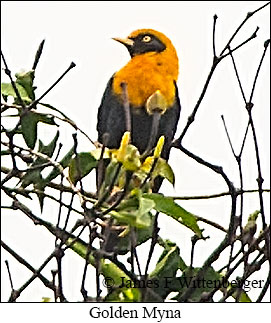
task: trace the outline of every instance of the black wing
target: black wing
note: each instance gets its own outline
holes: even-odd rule
[[[113,75],[109,81],[105,90],[98,112],[98,123],[97,121],[98,141],[104,144],[110,148],[118,148],[123,134],[125,131],[125,116],[123,106],[117,97],[112,92]],[[108,135],[108,139],[106,143],[103,141],[103,136],[106,132]]]

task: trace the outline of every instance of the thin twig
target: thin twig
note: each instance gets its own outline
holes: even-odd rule
[[[155,112],[152,115],[152,125],[150,134],[147,146],[143,154],[143,158],[148,155],[153,148],[154,147],[158,132],[160,120],[161,118],[161,112],[157,111],[153,111]]]
[[[127,83],[123,82],[120,85],[122,89],[123,109],[124,107],[125,121],[126,131],[131,132],[132,127],[131,126],[131,116],[129,100],[127,87]]]
[[[28,107],[29,110],[42,100],[54,87],[58,84],[61,80],[70,70],[76,66],[77,65],[73,62],[72,61],[70,65],[66,70],[49,88],[37,99],[32,102]]]
[[[131,178],[132,178],[132,172],[130,171],[126,171],[126,177],[124,187],[120,194],[118,196],[116,200],[111,206],[101,213],[102,217],[103,216],[107,214],[116,209],[116,208],[121,202],[124,198],[128,190]]]
[[[100,194],[100,190],[102,186],[102,184],[104,180],[106,170],[105,163],[104,159],[103,158],[106,146],[103,142],[103,144],[101,150],[101,154],[100,154],[96,171],[96,194],[98,198]]]
[[[88,262],[89,256],[91,252],[92,239],[91,230],[91,229],[88,225],[89,229],[89,242],[87,246],[86,256],[85,259],[85,263],[82,278],[81,287],[81,291],[84,301],[87,301],[88,297],[88,295],[87,291],[85,287],[85,283],[87,271],[88,265],[89,264]]]
[[[197,102],[191,114],[188,118],[187,122],[180,136],[172,143],[172,147],[179,148],[183,139],[188,129],[193,122],[194,122],[196,114],[201,103],[205,95],[209,85],[210,81],[217,66],[221,61],[223,59],[229,55],[231,53],[222,54],[224,53],[226,49],[228,49],[232,41],[238,32],[248,19],[250,17],[247,17],[241,24],[234,33],[228,42],[218,58],[214,59],[213,58],[213,63],[204,85],[203,89]],[[258,26],[256,30],[247,40],[246,40],[230,51],[233,52],[240,48],[244,45],[251,40],[256,37],[258,29]],[[252,15],[266,6],[267,4],[252,12],[250,16]]]
[[[150,179],[153,172],[157,164],[158,160],[158,158],[154,158],[151,168],[149,172],[142,183],[140,187],[141,189],[144,188],[144,187],[149,179]]]
[[[130,230],[131,247],[131,259],[135,258],[138,270],[139,275],[140,277],[142,276],[140,264],[138,256],[136,249],[136,239],[135,228],[133,227],[131,227]]]
[[[147,279],[148,271],[151,259],[153,254],[154,248],[157,242],[159,229],[158,226],[158,218],[159,212],[157,211],[154,217],[153,226],[152,234],[151,243],[147,260],[145,270],[144,276],[146,280]]]
[[[34,278],[38,277],[45,286],[53,290],[55,290],[56,287],[46,278],[40,273],[40,271],[34,268],[24,259],[20,256],[11,248],[5,243],[2,240],[1,242],[1,246],[8,252],[19,262],[32,272],[35,276]],[[17,292],[17,296],[15,299],[13,298],[10,299],[10,301],[15,301],[20,295],[23,290],[20,289],[15,292]]]
[[[71,187],[59,184],[52,182],[51,182],[46,185],[49,187],[56,190],[61,190],[64,192],[73,193],[74,191]],[[88,200],[93,203],[96,201],[96,194],[94,193],[88,192],[84,192],[85,194],[85,199]],[[1,167],[1,172],[5,173],[6,174],[10,173],[12,170],[6,167],[2,166]],[[21,179],[23,176],[24,175],[19,172],[13,175],[13,176]],[[47,196],[46,193],[40,191],[36,189],[33,189],[32,191],[34,194],[37,190],[37,193],[42,193],[46,195],[44,196]],[[15,190],[19,190],[22,188],[15,188],[14,191],[15,193]],[[49,195],[48,196],[48,197],[53,199],[55,198]],[[28,191],[27,189],[23,189],[27,192]],[[78,213],[79,212],[81,215],[80,211],[75,211]],[[31,192],[31,190],[29,190],[30,194]],[[66,206],[64,203],[62,204]]]
[[[228,56],[229,56],[231,52],[232,53],[234,52],[250,41],[255,38],[257,37],[257,33],[259,29],[259,27],[257,27],[253,34],[248,38],[237,46],[230,50],[229,51],[229,52],[225,54],[220,56],[220,57],[218,58],[223,59]],[[228,47],[229,49],[229,46]]]
[[[271,42],[265,42],[264,49],[258,68],[255,76],[252,88],[249,102],[246,105],[247,110],[249,117],[249,121],[252,131],[255,149],[256,158],[257,162],[258,176],[257,180],[259,189],[259,193],[260,207],[263,228],[264,230],[266,226],[263,198],[262,191],[263,178],[262,175],[260,157],[258,145],[256,132],[253,119],[252,116],[252,106],[253,108],[252,100],[256,84],[262,64],[264,58],[269,44]]]
[[[5,72],[8,76],[12,85],[12,87],[15,93],[17,98],[18,98],[20,105],[24,108],[25,108],[25,104],[21,97],[21,96],[11,75],[11,71],[9,69],[2,51],[1,50],[1,54],[5,67],[4,72],[5,70]]]
[[[221,115],[221,118],[223,122],[224,127],[229,143],[233,154],[236,159],[236,154],[233,147],[229,134],[227,128],[224,117],[225,116]]]
[[[262,301],[262,300],[266,293],[268,289],[269,287],[270,289],[270,269],[267,277],[267,278],[265,282],[265,284],[258,297],[256,301],[257,303]]]
[[[251,104],[255,89],[256,84],[259,74],[264,58],[267,50],[270,43],[270,39],[266,41],[265,40],[264,46],[264,50],[258,67],[257,70],[254,80],[250,96],[249,103]]]
[[[223,114],[221,117],[223,122],[224,127],[233,155],[238,165],[240,181],[240,189],[242,192],[243,188],[243,178],[241,160],[241,154],[237,155],[234,150],[230,137]],[[235,234],[236,231],[239,224],[241,235],[242,233],[242,227],[243,207],[243,194],[240,194],[240,213],[238,221],[240,223],[236,223],[235,229],[233,233],[231,234]],[[229,269],[230,267],[230,263],[231,263],[234,246],[235,241],[232,238],[231,245],[229,259],[227,268]],[[244,254],[244,246],[242,241],[242,250]],[[235,65],[235,70],[237,74],[238,75],[237,69]],[[240,82],[240,87],[242,91],[242,86]],[[247,130],[244,137],[245,138],[246,138]],[[243,144],[245,140],[244,138],[243,142]],[[233,59],[233,55],[231,55],[232,57]],[[238,78],[239,82],[240,80],[238,77]],[[242,148],[241,151],[242,153]]]
[[[218,198],[227,196],[231,195],[231,192],[224,192],[215,194],[207,195],[189,196],[167,196],[172,198],[175,200],[194,200],[209,199]],[[236,193],[237,195],[245,193],[256,193],[259,191],[256,189],[252,190],[243,190],[237,189]],[[270,189],[263,189],[263,192],[270,193]]]
[[[210,82],[217,65],[220,61],[219,59],[215,61],[214,61],[206,81],[205,82],[203,89],[197,102],[191,114],[188,118],[187,122],[180,136],[172,143],[172,147],[179,148],[179,147],[181,144],[182,140],[191,124],[194,122],[196,114],[201,103],[205,95]]]
[[[253,265],[254,269],[249,272],[244,274],[243,276],[240,280],[240,286],[242,285],[242,281],[243,282],[254,272],[258,270],[259,270],[266,260],[267,260],[264,255],[259,262]],[[234,288],[229,288],[226,293],[218,302],[226,302],[224,301],[234,293],[236,289]],[[234,266],[234,271],[236,268],[236,266]],[[238,262],[238,267],[240,263],[241,262]],[[243,259],[242,260],[243,262]]]
[[[62,173],[65,179],[69,182],[70,186],[74,192],[78,195],[81,201],[81,204],[84,200],[84,197],[80,192],[74,185],[69,177],[70,176],[65,175],[64,170],[61,164],[53,160],[48,156],[39,152],[37,152],[29,148],[23,148],[23,150],[27,151],[36,156],[48,161],[49,162],[61,172],[59,173]],[[9,146],[9,144],[5,142],[0,142],[5,146]],[[22,148],[16,145],[13,146],[20,149],[22,149]]]
[[[224,280],[227,280],[230,276],[239,266],[249,254],[253,251],[254,251],[255,246],[257,246],[262,240],[268,232],[268,229],[270,228],[266,228],[250,245],[247,250],[234,266],[230,269],[227,272],[223,277]],[[212,290],[206,298],[206,300],[211,299],[215,293],[220,287],[218,283],[217,287]],[[233,259],[232,260],[233,262]]]
[[[227,232],[227,230],[223,227],[220,225],[212,221],[199,216],[195,216],[198,222],[199,221],[200,221],[210,225],[211,226],[212,226],[224,232]]]
[[[247,21],[250,18],[257,12],[264,8],[271,3],[269,2],[267,3],[255,10],[251,12],[248,12],[245,18],[237,28],[233,34],[230,38],[229,40],[220,54],[221,57],[223,54],[227,49],[228,48],[235,37],[240,30]]]
[[[13,282],[12,279],[10,270],[8,260],[5,260],[5,262],[7,269],[10,283],[12,292],[14,292]],[[2,246],[2,241],[1,244]]]
[[[241,91],[243,99],[246,105],[247,100],[246,102],[246,99],[245,94],[242,86],[239,74],[237,70],[237,67],[235,62],[234,57],[230,48],[229,46],[228,50],[229,48],[229,53],[231,57],[232,61],[236,76],[238,81],[239,87]]]
[[[213,262],[217,260],[221,253],[229,244],[228,238],[226,237],[220,244],[211,254],[197,273],[193,278],[191,281],[190,287],[185,290],[187,291],[184,292],[179,300],[181,302],[183,302],[188,301],[188,300],[195,291],[195,288],[193,288],[193,283],[199,279],[201,279],[208,268],[210,267]]]
[[[77,151],[78,143],[77,137],[77,133],[72,134],[72,135],[74,142],[74,150],[75,158],[76,170],[77,176],[79,180],[80,188],[83,195],[84,195],[84,192],[82,180],[81,168],[80,167],[79,159]]]
[[[60,302],[65,302],[66,300],[66,299],[63,293],[62,273],[62,259],[64,256],[64,252],[61,247],[61,245],[60,245],[56,247],[55,250],[54,254],[57,262],[57,269],[58,280],[57,295],[58,299],[59,297]]]
[[[64,191],[60,190],[59,200],[57,201],[59,201],[59,205],[58,214],[56,227],[59,228],[61,216],[62,205],[63,192]],[[61,174],[61,184],[63,184],[63,174]],[[56,236],[55,243],[55,247],[57,247],[57,240],[58,240]],[[70,208],[70,205],[69,206]]]
[[[63,116],[63,118],[61,118],[57,116],[52,114],[52,116],[64,122],[66,122],[72,126],[76,131],[78,131],[84,135],[95,147],[97,146],[95,142],[82,130],[77,126],[75,122],[65,115],[63,112],[56,108],[50,105],[43,103],[39,102],[39,104],[48,108],[59,113],[59,114]]]
[[[217,57],[216,52],[215,39],[216,23],[218,16],[215,14],[213,17],[213,57],[215,58]]]
[[[122,165],[121,163],[118,163],[117,168],[116,166],[115,172],[110,184],[104,193],[98,200],[96,204],[95,203],[92,209],[94,212],[94,210],[99,208],[106,200],[111,193],[112,191],[118,176],[121,169]]]

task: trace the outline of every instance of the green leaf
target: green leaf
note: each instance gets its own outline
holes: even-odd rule
[[[118,220],[118,222],[124,224],[128,224],[132,226],[140,229],[147,228],[151,225],[151,219],[149,215],[149,211],[150,211],[154,208],[155,204],[152,200],[145,198],[141,197],[138,199],[138,203],[134,206],[132,203],[130,207],[128,203],[125,209],[123,205],[121,206],[121,210],[117,211],[113,211],[109,213],[114,217],[114,218]]]
[[[139,207],[137,216],[135,226],[139,228],[142,227],[142,228],[149,227],[151,223],[148,215],[151,210],[155,207],[155,204],[153,200],[141,197],[139,199]]]
[[[159,167],[159,175],[165,178],[166,179],[174,186],[175,182],[175,176],[173,171],[171,167],[167,162],[167,161],[161,158],[159,158],[157,167]]]
[[[153,220],[153,216],[150,212],[148,215],[149,219],[147,220],[150,221],[151,225],[147,227],[143,228],[138,228],[134,229],[134,232],[135,246],[138,246],[144,243],[152,237]],[[114,250],[116,250],[118,254],[126,254],[126,253],[131,251],[131,229],[129,232],[129,229],[125,236],[119,236],[114,246]],[[111,242],[110,240],[109,243]]]
[[[47,145],[45,145],[40,139],[39,142],[39,147],[38,151],[43,154],[47,155],[48,157],[52,157],[53,153],[54,153],[59,136],[59,131],[57,130],[56,134],[52,141]]]
[[[57,131],[55,136],[51,142],[47,145],[44,145],[42,141],[40,139],[39,142],[39,146],[38,151],[48,156],[48,157],[52,157],[53,153],[54,153],[59,136],[59,131]],[[40,207],[42,213],[43,208],[45,195],[43,194],[46,186],[47,185],[47,181],[46,181],[42,178],[43,179],[39,181],[34,184],[35,189],[36,189],[40,191],[37,195],[39,200]],[[33,165],[37,165],[45,163],[47,163],[47,161],[40,157],[39,157],[34,161]],[[36,170],[40,172],[43,168]]]
[[[158,261],[159,262],[162,258],[164,256],[165,252],[169,251],[174,247],[176,246],[176,243],[169,241],[171,240],[165,239],[158,238],[158,244],[164,248],[164,251],[160,257]],[[179,255],[180,260],[179,267],[180,270],[183,271],[189,267],[185,264],[185,263],[181,256]]]
[[[55,121],[53,116],[48,115],[31,111],[27,111],[27,110],[22,113],[21,118],[21,124],[22,132],[24,139],[26,143],[29,148],[34,149],[37,138],[37,126],[38,122],[41,122],[53,125],[56,125]]]
[[[42,180],[35,184],[34,187],[36,189],[41,192],[37,193],[37,198],[38,196],[41,212],[43,211],[44,201],[45,196],[44,193],[46,185],[46,183],[42,178]]]
[[[157,176],[161,176],[166,179],[173,185],[174,185],[175,181],[175,177],[174,173],[172,169],[165,159],[164,159],[160,157],[156,160],[156,164],[151,174],[151,178],[152,180],[156,178]],[[142,174],[144,174],[144,179],[147,173],[148,174],[149,174],[152,168],[155,158],[152,156],[150,156],[146,158],[139,171],[136,173],[139,178],[142,178]]]
[[[93,150],[92,149],[90,153],[91,153],[93,157],[97,160],[100,160],[101,156],[102,149],[101,148],[97,148]],[[103,154],[103,158],[104,160],[109,159],[110,159],[110,150],[107,148],[105,148]]]
[[[239,302],[250,302],[248,303],[252,302],[251,298],[248,295],[243,289],[241,292],[242,293],[235,291],[232,295],[232,297],[238,301]]]
[[[71,160],[69,167],[69,178],[70,176],[72,182],[75,183],[79,180],[85,176],[90,173],[90,171],[96,167],[98,162],[92,155],[91,153],[87,152],[80,152],[82,153],[78,153],[76,157]]]
[[[176,203],[174,201],[172,198],[166,197],[160,194],[156,194],[152,193],[154,194],[143,194],[143,197],[145,197],[154,201],[155,203],[155,209],[159,212],[163,213],[171,217],[184,225],[190,229],[200,237],[202,237],[202,233],[197,223],[196,217],[191,213],[187,211],[180,206]]]
[[[159,175],[165,178],[166,179],[174,186],[175,182],[175,176],[173,171],[169,164],[168,165],[167,161],[162,158],[159,158],[153,172],[152,177],[153,178],[157,177]]]
[[[38,121],[39,122],[45,123],[47,124],[59,126],[55,123],[54,116],[49,114],[38,113],[33,111],[34,115],[35,114]]]
[[[149,279],[152,279],[156,284],[156,288],[154,288],[154,293],[158,294],[164,300],[172,290],[172,286],[176,276],[177,271],[180,266],[180,262],[179,249],[176,244],[168,241],[165,248],[160,256],[155,268],[149,275]],[[148,299],[144,301],[152,301],[151,294],[148,294]]]
[[[122,270],[115,264],[109,260],[107,259],[101,259],[101,273],[102,273],[104,277],[109,277],[112,279],[113,285],[109,287],[114,288],[116,288],[123,285],[123,281],[129,281],[130,279],[130,277],[126,275],[126,273]]]
[[[44,197],[44,192],[47,182],[48,181],[45,181],[41,175],[41,172],[46,166],[43,167],[42,164],[47,164],[47,160],[41,157],[37,157],[31,165],[29,166],[30,168],[26,173],[21,180],[21,187],[25,188],[31,184],[34,184],[34,188],[39,191],[37,194],[39,200],[41,211],[43,210],[44,201],[45,195]],[[59,131],[58,131],[53,139],[48,145],[44,145],[42,141],[40,139],[39,144],[39,146],[38,151],[43,154],[49,157],[52,157],[53,153],[54,153],[59,136]],[[41,164],[41,167],[37,169],[31,169],[31,167],[37,166]]]
[[[74,153],[74,147],[72,147],[61,160],[59,163],[63,168],[64,169],[68,166]],[[48,183],[50,182],[60,174],[59,168],[55,167],[54,168],[48,175],[45,179],[46,183]]]
[[[34,70],[31,70],[27,72],[22,72],[15,74],[16,78],[16,83],[21,85],[25,90],[26,91],[28,96],[32,101],[35,100],[34,88],[33,87],[34,74]]]
[[[24,139],[26,143],[29,148],[34,149],[37,138],[37,125],[38,121],[35,114],[30,111],[26,111],[26,112],[22,114],[21,118],[21,122],[22,132]]]
[[[15,103],[18,103],[17,96],[13,88],[12,84],[8,83],[1,83],[1,92],[4,97],[6,97],[11,96],[15,98]],[[29,97],[27,92],[24,88],[24,87],[17,83],[15,83],[17,89],[19,93],[22,100],[27,103],[31,103],[32,101]]]
[[[103,186],[106,187],[111,184],[119,167],[120,167],[120,163],[113,160],[111,160],[109,164],[106,168],[105,178],[104,181]]]
[[[178,246],[174,243],[168,240],[164,240],[163,243],[164,249],[162,253],[159,258],[155,268],[153,272],[150,273],[149,277],[156,277],[160,278],[167,277],[171,277],[175,276],[176,272],[179,268],[180,261],[179,250]]]
[[[21,186],[25,188],[26,187],[31,184],[37,184],[36,188],[42,191],[44,190],[45,184],[41,175],[41,171],[45,168],[41,166],[40,168],[36,169],[29,169],[26,173],[22,178],[21,182],[22,182]],[[39,147],[38,151],[43,154],[49,157],[51,157],[56,147],[56,144],[59,137],[59,131],[58,131],[53,139],[48,145],[44,145],[40,139],[39,143]],[[34,161],[29,167],[38,166],[38,165],[47,164],[47,160],[41,157],[37,157]],[[41,197],[40,193],[39,195],[39,199]]]
[[[101,272],[104,277],[104,280],[110,282],[109,290],[109,294],[105,297],[105,301],[131,302],[140,302],[141,296],[139,289],[132,286],[130,287],[125,287],[133,284],[132,279],[122,270],[114,263],[106,259],[100,259],[101,268]]]
[[[43,179],[41,175],[41,169],[31,170],[30,168],[30,170],[26,172],[26,173],[21,180],[21,187],[24,188],[25,188],[31,184],[35,184],[40,183],[44,180]]]

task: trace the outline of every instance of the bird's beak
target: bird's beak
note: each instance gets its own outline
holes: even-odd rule
[[[132,39],[128,38],[121,38],[116,37],[112,38],[112,39],[119,42],[129,48],[130,46],[131,48],[134,44],[134,41]]]

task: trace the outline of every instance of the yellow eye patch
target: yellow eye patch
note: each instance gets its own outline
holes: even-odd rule
[[[142,40],[143,42],[147,43],[151,41],[151,37],[147,35],[143,37]]]

